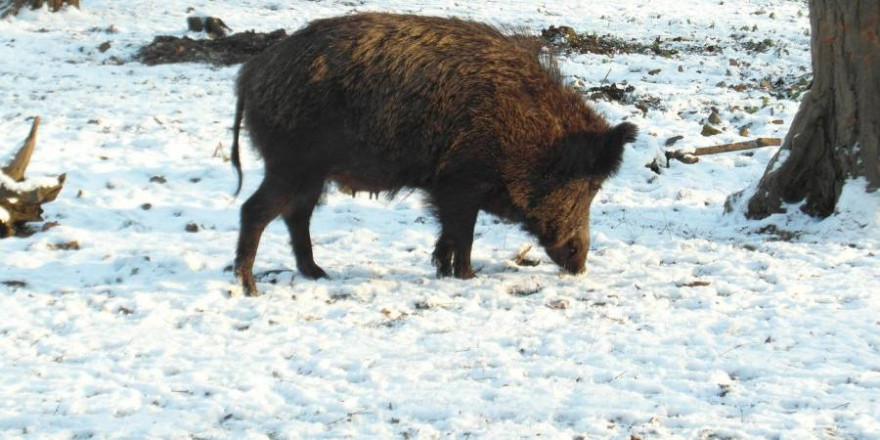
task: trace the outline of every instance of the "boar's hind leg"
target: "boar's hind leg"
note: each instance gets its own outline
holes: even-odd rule
[[[266,177],[256,192],[241,206],[241,224],[235,262],[235,275],[239,280],[246,296],[255,296],[259,294],[255,284],[252,269],[260,238],[266,226],[289,206],[292,196],[285,184]]]
[[[302,275],[312,279],[327,278],[327,273],[314,262],[310,232],[310,218],[322,192],[322,184],[315,188],[301,192],[287,210],[282,214],[289,232],[298,269]]]
[[[436,213],[441,226],[441,231],[434,250],[432,258],[439,277],[454,276],[461,279],[469,279],[475,277],[471,265],[470,256],[473,240],[474,229],[479,209],[479,198],[473,196],[469,197],[459,192],[449,192],[449,195],[434,195]]]

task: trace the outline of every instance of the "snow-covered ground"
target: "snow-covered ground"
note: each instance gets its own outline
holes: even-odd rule
[[[43,121],[29,176],[67,172],[67,184],[58,200],[46,206],[46,217],[60,226],[24,239],[0,240],[0,438],[51,439],[545,438],[880,439],[880,194],[864,194],[864,181],[847,183],[836,214],[822,222],[791,213],[756,222],[722,212],[726,196],[757,181],[775,148],[710,156],[693,166],[674,162],[659,175],[646,168],[673,135],[685,136],[675,146],[695,147],[742,140],[738,129],[750,123],[751,136],[783,137],[799,104],[751,87],[738,91],[731,86],[781,78],[790,83],[810,70],[807,4],[791,0],[442,1],[361,0],[357,1],[169,0],[164,2],[84,0],[82,10],[30,12],[0,22],[0,151],[12,153],[27,133],[31,114]],[[480,215],[473,257],[479,277],[469,281],[436,279],[429,259],[436,228],[418,193],[389,201],[350,197],[332,190],[312,221],[316,258],[333,279],[312,282],[297,275],[283,224],[274,222],[264,234],[256,266],[262,298],[228,297],[240,204],[261,180],[261,162],[245,149],[245,196],[234,200],[235,177],[227,160],[237,67],[216,68],[198,63],[149,67],[131,60],[135,51],[158,34],[185,35],[189,7],[221,18],[235,30],[295,30],[314,18],[368,10],[389,10],[471,18],[539,30],[554,24],[649,44],[681,37],[679,55],[562,55],[561,66],[572,81],[590,86],[613,82],[633,85],[635,97],[654,104],[645,112],[630,103],[598,102],[594,105],[614,123],[627,119],[642,128],[618,176],[607,183],[592,207],[592,246],[586,276],[563,276],[540,250],[531,251],[538,267],[518,267],[509,260],[530,238],[517,228]],[[722,118],[720,135],[704,138],[699,132],[714,106]],[[747,42],[774,42],[767,52],[747,51]],[[722,51],[693,50],[713,44]]]

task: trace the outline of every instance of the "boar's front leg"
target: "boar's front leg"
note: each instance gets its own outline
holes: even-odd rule
[[[473,187],[468,188],[457,188],[461,191],[447,190],[439,194],[433,194],[436,212],[441,227],[441,231],[432,256],[433,262],[437,269],[438,277],[454,276],[461,279],[469,279],[474,277],[470,257],[476,220],[478,215],[481,195],[467,192],[473,191]]]

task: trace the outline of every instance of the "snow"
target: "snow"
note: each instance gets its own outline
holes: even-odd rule
[[[43,123],[28,176],[68,173],[64,191],[43,216],[60,225],[30,237],[0,240],[0,438],[51,439],[85,438],[252,439],[345,438],[710,438],[741,439],[880,438],[880,194],[866,194],[863,179],[846,182],[836,214],[821,222],[801,215],[797,206],[759,222],[722,212],[726,196],[757,182],[777,148],[707,156],[693,166],[672,161],[658,176],[644,166],[662,154],[667,137],[684,135],[675,147],[689,148],[743,140],[737,128],[750,123],[751,137],[784,137],[799,101],[775,98],[760,90],[736,91],[728,86],[768,77],[796,77],[809,71],[809,27],[806,2],[778,0],[578,2],[390,0],[291,2],[246,0],[131,2],[91,0],[56,14],[37,11],[0,21],[0,146],[17,146],[28,132],[27,116],[40,115]],[[193,64],[148,67],[130,60],[137,49],[158,34],[185,35],[189,7],[224,20],[233,30],[295,30],[312,19],[360,10],[383,10],[463,17],[539,30],[554,23],[650,44],[658,36],[723,46],[722,53],[683,52],[675,57],[564,55],[559,63],[569,79],[597,86],[602,80],[633,85],[639,98],[657,98],[660,105],[643,112],[631,104],[594,103],[613,122],[632,121],[642,129],[636,143],[627,149],[622,171],[605,185],[592,207],[592,245],[586,276],[562,276],[538,247],[528,255],[541,261],[537,267],[518,267],[510,261],[520,246],[534,241],[517,228],[480,215],[473,257],[478,278],[468,281],[436,279],[429,259],[437,229],[418,192],[389,201],[347,196],[332,189],[312,221],[316,260],[333,278],[314,282],[298,276],[283,225],[275,221],[264,234],[255,269],[261,276],[261,298],[228,297],[236,282],[229,270],[237,237],[239,200],[232,197],[236,179],[227,160],[236,69]],[[260,182],[261,163],[250,150],[243,150],[246,195]],[[698,133],[713,106],[722,115],[724,133],[707,139]],[[774,39],[777,51],[747,53],[731,35],[737,33],[755,41]],[[101,54],[96,47],[107,40],[112,48]],[[75,240],[80,250],[58,248]],[[751,63],[733,67],[730,58]]]
[[[28,177],[27,179],[21,182],[16,181],[1,171],[0,172],[0,185],[9,191],[18,193],[36,190],[40,188],[44,188],[58,185],[58,181],[57,177],[44,176]],[[5,164],[6,162],[0,162]]]

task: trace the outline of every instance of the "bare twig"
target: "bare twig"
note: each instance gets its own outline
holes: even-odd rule
[[[600,83],[600,85],[602,85],[606,84],[609,76],[611,72],[611,68],[609,68],[609,69],[605,76]]]

